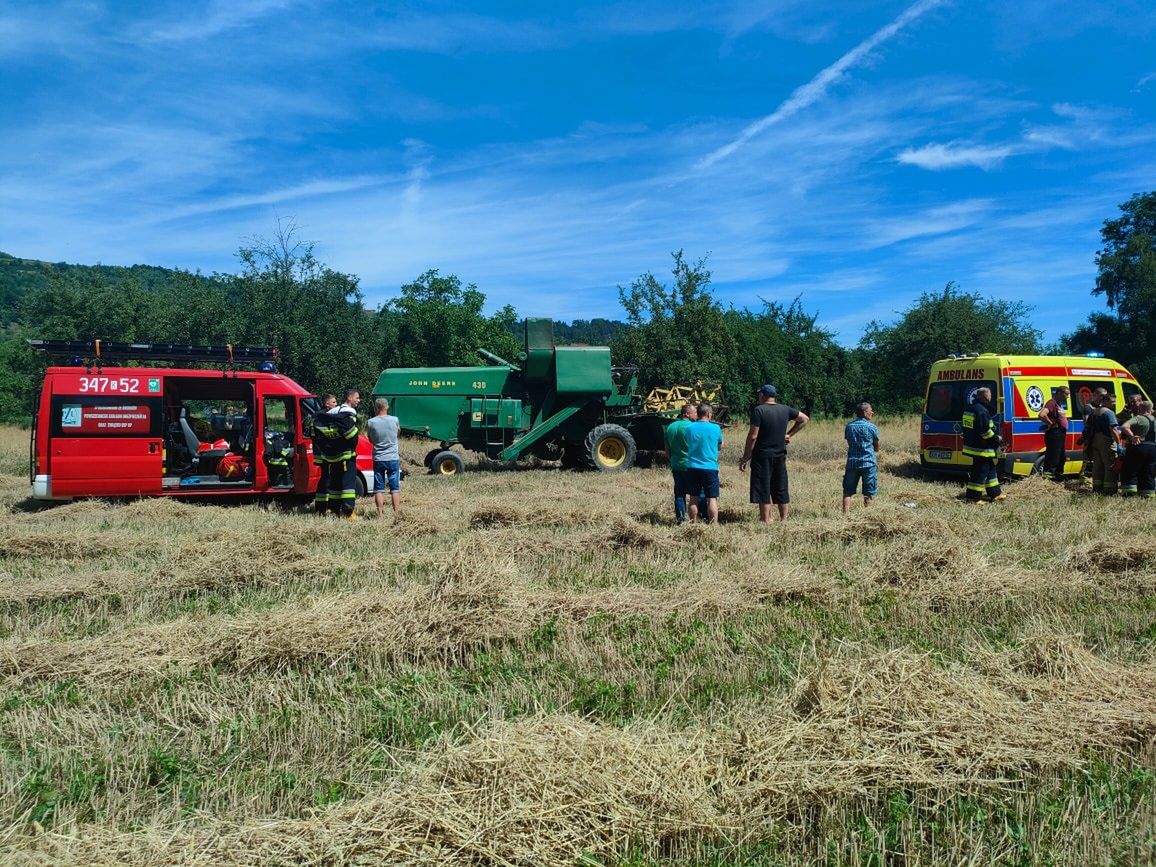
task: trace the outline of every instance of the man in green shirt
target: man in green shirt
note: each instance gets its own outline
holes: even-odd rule
[[[692,422],[697,421],[697,408],[692,402],[683,406],[680,418],[669,425],[665,432],[665,444],[673,479],[676,522],[680,524],[684,522],[686,515],[686,498],[690,492],[687,487],[688,449],[686,433]]]

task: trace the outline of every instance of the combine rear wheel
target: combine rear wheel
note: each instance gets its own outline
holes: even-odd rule
[[[463,473],[465,469],[464,462],[461,456],[455,452],[447,450],[438,452],[431,462],[431,473],[440,476],[454,476]]]
[[[638,450],[633,436],[624,428],[615,424],[603,424],[594,428],[586,437],[586,454],[589,465],[596,469],[606,472],[617,472],[626,470],[634,465]]]
[[[428,469],[432,468],[434,460],[437,456],[443,453],[444,449],[438,446],[437,448],[431,449],[425,456],[423,460],[424,466]]]

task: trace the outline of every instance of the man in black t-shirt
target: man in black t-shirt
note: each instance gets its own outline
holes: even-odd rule
[[[759,506],[760,520],[764,523],[771,523],[771,504],[777,505],[781,521],[789,516],[789,492],[786,453],[790,440],[809,420],[808,416],[795,408],[777,403],[777,389],[768,383],[759,389],[759,403],[751,410],[750,425],[743,455],[739,462],[739,471],[745,471],[747,465],[751,464],[750,502]]]

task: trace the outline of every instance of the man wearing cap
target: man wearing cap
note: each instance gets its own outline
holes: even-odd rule
[[[780,521],[789,516],[789,491],[786,459],[787,447],[791,439],[810,419],[806,414],[792,407],[777,403],[777,390],[774,385],[764,384],[758,391],[759,402],[751,411],[750,426],[743,454],[739,461],[739,471],[745,471],[747,464],[751,465],[750,502],[759,506],[760,520],[764,523],[771,523],[771,504],[777,505]]]

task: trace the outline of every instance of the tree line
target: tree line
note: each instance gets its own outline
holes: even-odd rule
[[[689,260],[681,250],[672,254],[671,280],[665,282],[648,271],[617,291],[626,320],[596,319],[555,324],[558,342],[610,345],[615,364],[639,367],[640,389],[699,380],[722,383],[733,413],[745,411],[760,383],[774,382],[786,400],[814,415],[845,415],[864,398],[886,413],[918,411],[930,363],[951,351],[1047,353],[1102,351],[1129,367],[1148,388],[1156,384],[1156,192],[1138,194],[1121,206],[1121,216],[1104,222],[1093,296],[1102,296],[1108,310],[1093,310],[1085,323],[1053,345],[1044,346],[1029,305],[966,292],[952,282],[925,294],[890,322],[871,321],[856,347],[843,347],[796,298],[789,303],[762,299],[757,310],[725,307],[714,297],[706,259]],[[27,337],[124,341],[272,345],[281,350],[281,369],[311,391],[334,391],[349,385],[369,391],[384,367],[474,365],[478,346],[512,361],[520,350],[521,316],[536,314],[506,306],[487,316],[482,290],[432,269],[399,288],[398,295],[374,309],[367,308],[356,276],[332,270],[314,257],[312,245],[301,241],[294,227],[279,225],[273,238],[253,240],[238,251],[239,273],[206,275],[162,268],[52,265],[0,255],[0,421],[27,421],[34,394],[48,359],[27,350]]]

